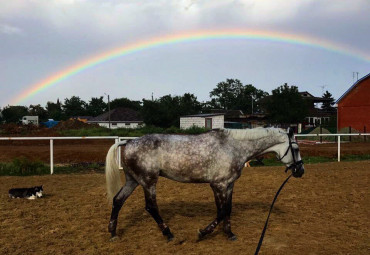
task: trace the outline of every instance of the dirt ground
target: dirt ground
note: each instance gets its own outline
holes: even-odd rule
[[[97,162],[104,163],[106,154],[109,148],[113,144],[113,140],[54,140],[54,162],[57,164],[62,164],[88,162]],[[46,163],[50,161],[49,141],[0,141],[0,162],[8,162],[17,157],[26,157],[32,160],[40,160]],[[305,144],[300,144],[301,156],[321,156],[333,158],[337,157],[337,143],[331,143],[329,144],[317,144],[313,145]],[[357,155],[370,154],[370,142],[349,142],[341,144],[341,155]]]
[[[238,240],[233,242],[227,240],[220,228],[207,239],[197,243],[197,229],[204,227],[215,217],[215,208],[212,191],[207,184],[184,184],[164,179],[159,180],[157,198],[161,214],[174,233],[175,239],[168,243],[161,234],[153,220],[144,210],[144,201],[142,189],[138,187],[126,202],[119,217],[118,232],[120,239],[116,242],[109,242],[109,235],[107,231],[110,209],[105,197],[105,179],[102,173],[22,177],[0,177],[0,254],[185,254],[253,254],[266,218],[270,204],[278,188],[286,177],[283,167],[269,167],[246,168],[235,186],[233,200],[232,227],[234,233],[238,235]],[[370,208],[369,193],[370,161],[363,161],[306,165],[306,173],[302,179],[291,179],[284,188],[275,206],[260,254],[370,254],[369,215]],[[9,188],[18,187],[25,187],[44,184],[45,197],[37,200],[9,199],[7,193]]]

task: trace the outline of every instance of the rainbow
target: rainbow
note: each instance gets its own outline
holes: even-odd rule
[[[312,47],[346,55],[366,62],[370,62],[370,53],[361,52],[355,49],[322,39],[309,36],[268,31],[242,30],[227,30],[223,31],[200,31],[185,33],[163,36],[137,42],[127,45],[109,50],[88,58],[76,63],[71,66],[56,73],[39,82],[33,84],[10,101],[12,105],[19,104],[31,97],[70,77],[90,68],[114,59],[138,52],[168,45],[189,42],[196,42],[206,40],[225,40],[236,39],[259,40],[285,43]]]

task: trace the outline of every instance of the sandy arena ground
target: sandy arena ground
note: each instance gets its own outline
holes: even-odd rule
[[[183,184],[164,179],[159,180],[157,197],[161,215],[171,228],[175,236],[174,241],[168,243],[157,228],[155,221],[144,211],[144,201],[142,189],[138,187],[126,202],[119,218],[118,229],[119,241],[110,243],[107,228],[110,212],[110,207],[105,198],[105,180],[103,174],[81,174],[23,177],[0,177],[0,254],[178,254],[253,254],[255,249],[272,200],[278,188],[286,177],[283,167],[270,167],[246,168],[234,187],[232,225],[234,233],[238,235],[238,240],[234,242],[228,241],[219,228],[207,239],[197,243],[197,229],[206,226],[215,216],[215,208],[212,191],[207,184]],[[275,206],[260,254],[370,254],[369,216],[370,206],[369,193],[370,161],[306,165],[306,173],[303,178],[290,180],[282,192]],[[37,200],[9,199],[7,193],[10,187],[25,187],[44,184],[45,197]]]

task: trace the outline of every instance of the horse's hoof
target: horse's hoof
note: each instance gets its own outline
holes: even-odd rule
[[[228,240],[232,241],[236,241],[237,240],[237,236],[235,235],[231,235],[233,236],[229,236],[228,239]]]
[[[169,242],[173,241],[174,237],[172,234],[170,237],[169,235],[167,241]]]
[[[206,234],[200,229],[198,229],[198,241],[199,241],[203,240]]]
[[[119,240],[119,237],[117,236],[113,236],[112,238],[111,236],[110,242],[114,242]]]

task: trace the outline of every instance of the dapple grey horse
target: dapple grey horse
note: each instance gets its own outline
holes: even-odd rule
[[[292,170],[293,176],[300,177],[304,174],[304,168],[297,144],[291,129],[287,131],[276,128],[258,128],[247,130],[230,130],[224,129],[196,135],[182,135],[158,134],[146,135],[137,139],[116,143],[109,149],[106,159],[106,176],[108,197],[113,201],[112,211],[108,228],[113,240],[117,238],[116,231],[118,214],[125,201],[139,184],[144,190],[146,204],[145,208],[155,220],[163,234],[170,241],[174,237],[169,228],[164,222],[160,215],[156,200],[156,184],[160,176],[181,182],[194,183],[209,183],[214,193],[217,210],[217,216],[207,227],[197,232],[200,239],[213,232],[216,226],[223,220],[224,224],[223,229],[229,239],[235,240],[236,236],[231,231],[230,217],[232,205],[232,196],[234,183],[240,176],[245,163],[249,160],[265,153],[274,152],[282,163],[286,164],[287,168]],[[125,177],[125,183],[122,187],[117,159],[117,150],[118,146],[125,146],[122,157],[122,161]]]

